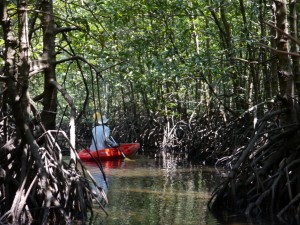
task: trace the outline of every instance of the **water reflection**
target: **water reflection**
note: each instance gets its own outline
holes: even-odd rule
[[[134,225],[189,225],[204,224],[213,225],[220,224],[209,212],[206,205],[211,192],[221,178],[214,169],[206,167],[197,167],[184,164],[169,167],[163,166],[161,162],[151,159],[141,158],[135,160],[115,161],[110,161],[102,163],[107,177],[108,185],[107,192],[109,204],[105,207],[110,216],[106,217],[100,210],[98,217],[93,224],[114,225],[119,225],[123,224]],[[103,178],[98,168],[95,164],[90,163],[86,165],[93,175],[96,180],[104,185]],[[245,223],[236,223],[239,224],[247,224]]]

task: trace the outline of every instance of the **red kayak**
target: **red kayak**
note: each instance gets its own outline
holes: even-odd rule
[[[134,155],[139,149],[141,144],[137,143],[123,143],[125,144],[120,144],[120,146],[118,147],[101,149],[96,151],[91,152],[89,149],[85,149],[78,152],[79,158],[83,161],[94,161],[94,157],[95,159],[106,160],[110,160],[121,159],[123,158],[122,151],[126,157],[130,157]]]

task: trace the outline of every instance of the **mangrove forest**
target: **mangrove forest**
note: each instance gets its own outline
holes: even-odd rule
[[[105,205],[109,201],[103,186],[98,183],[79,157],[78,152],[89,147],[92,139],[92,130],[96,123],[93,115],[98,112],[108,118],[112,136],[120,143],[140,143],[140,149],[138,153],[160,158],[183,159],[193,164],[213,166],[224,169],[224,178],[211,194],[206,206],[219,217],[239,213],[250,218],[264,218],[273,219],[283,224],[300,224],[300,115],[299,101],[300,87],[300,49],[299,28],[300,2],[295,0],[118,0],[0,0],[0,156],[0,224],[87,224],[95,214],[94,209],[98,207],[107,215]],[[102,163],[98,161],[99,172],[106,178]]]

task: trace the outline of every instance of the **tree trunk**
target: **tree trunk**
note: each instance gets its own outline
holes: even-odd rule
[[[42,15],[43,37],[44,37],[43,42],[44,45],[43,50],[43,59],[48,66],[44,71],[44,82],[43,105],[43,110],[41,114],[42,120],[46,130],[50,130],[55,129],[57,108],[57,91],[56,87],[52,83],[52,81],[56,81],[55,64],[56,59],[55,50],[55,26],[53,14],[53,0],[44,0],[42,6],[42,11],[43,11]]]
[[[264,89],[263,91],[264,95],[264,99],[271,99],[275,95],[277,91],[273,88],[277,83],[277,70],[275,66],[274,60],[272,60],[271,63],[270,69],[268,69],[269,65],[267,63],[263,63],[262,68],[262,72],[264,79],[264,85],[263,83]],[[259,0],[259,16],[260,24],[261,42],[263,45],[267,45],[267,41],[263,39],[267,36],[266,28],[266,24],[264,23],[265,19],[266,11],[266,4],[265,0]],[[261,46],[260,51],[260,61],[262,62],[266,62],[269,56],[268,56],[267,52],[264,47],[263,49]],[[270,28],[272,29],[270,33],[274,32],[274,28]],[[275,46],[271,44],[273,48]],[[274,82],[272,80],[275,78]],[[274,70],[273,74],[272,70]],[[272,54],[271,57],[273,57]]]
[[[290,0],[290,21],[291,33],[290,31],[291,36],[295,38],[296,40],[298,39],[297,24],[297,13],[296,9],[297,3],[296,5],[296,0]],[[294,77],[296,92],[299,101],[300,91],[300,72],[299,57],[293,56],[292,57],[292,65]],[[298,45],[295,41],[291,41],[291,52],[297,53],[298,51]]]
[[[276,95],[278,93],[279,89],[279,85],[278,68],[279,64],[278,62],[278,58],[276,54],[272,54],[271,57],[270,74],[270,78],[271,94],[273,94],[272,96]],[[272,10],[272,20],[275,25],[277,20],[276,15],[276,6],[273,0],[271,0]],[[270,33],[271,37],[276,37],[276,29],[275,27],[271,27],[270,29]],[[272,48],[276,49],[277,46],[275,38],[271,38],[270,42]]]
[[[246,44],[247,48],[247,53],[248,57],[247,58],[248,63],[249,79],[250,88],[249,89],[249,96],[250,96],[248,104],[248,108],[250,108],[254,105],[258,104],[259,100],[259,94],[260,86],[259,77],[257,72],[255,69],[255,65],[252,63],[255,59],[255,52],[253,46],[248,43]],[[249,40],[250,36],[248,28],[248,23],[246,15],[246,10],[244,4],[244,0],[239,0],[241,15],[242,13],[243,23],[243,30],[242,34],[244,39]],[[242,81],[241,82],[240,86],[242,87],[246,86],[243,84],[246,82]]]
[[[278,72],[280,91],[281,96],[294,96],[294,87],[293,74],[291,64],[291,59],[289,55],[288,56],[289,50],[289,44],[288,37],[284,34],[288,34],[287,9],[286,4],[286,0],[276,0],[274,1],[276,9],[275,11],[276,15],[276,27],[282,31],[284,32],[279,32],[281,31],[277,30],[276,41],[277,45],[277,49],[281,51],[286,53],[282,54],[278,54],[279,65]]]

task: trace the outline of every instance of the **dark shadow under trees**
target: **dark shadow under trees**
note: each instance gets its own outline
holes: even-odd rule
[[[276,107],[266,113],[263,117],[258,119],[254,129],[248,128],[253,131],[248,135],[249,141],[244,143],[244,145],[237,146],[229,156],[222,159],[222,164],[226,165],[229,170],[227,177],[224,182],[215,190],[208,206],[215,212],[239,212],[251,217],[259,217],[276,215],[278,219],[289,224],[299,224],[299,187],[300,182],[298,174],[300,167],[299,155],[300,141],[299,124],[298,120],[294,121],[286,121],[287,118],[295,118],[290,114],[295,114],[299,118],[298,104],[294,107],[287,107],[285,99],[279,98],[275,103]]]
[[[97,202],[101,208],[103,202],[107,201],[105,194],[82,164],[75,150],[75,137],[71,131],[69,136],[63,132],[60,127],[56,128],[55,124],[57,99],[56,92],[60,91],[71,109],[70,116],[70,130],[74,130],[75,108],[69,96],[59,85],[55,80],[55,59],[54,46],[50,46],[54,40],[45,40],[42,59],[36,61],[31,58],[29,34],[28,5],[26,1],[18,1],[7,6],[5,1],[0,1],[0,12],[2,35],[4,46],[1,56],[3,60],[3,68],[1,68],[0,125],[0,224],[69,224],[75,221],[85,223],[93,214],[93,203]],[[30,94],[30,79],[33,74],[42,73],[46,69],[45,85],[50,91],[45,90],[42,97],[47,103],[41,112],[36,105]],[[57,143],[59,138],[65,139],[69,144],[70,159],[63,158],[61,146]],[[51,1],[42,2],[44,8],[41,9],[47,11],[42,13],[47,21],[52,21]],[[46,28],[43,32],[50,34],[49,27],[54,28],[42,19]],[[44,111],[48,116],[42,115]],[[35,6],[40,9],[40,4]],[[48,103],[54,103],[50,107]],[[55,33],[55,29],[50,31]]]

